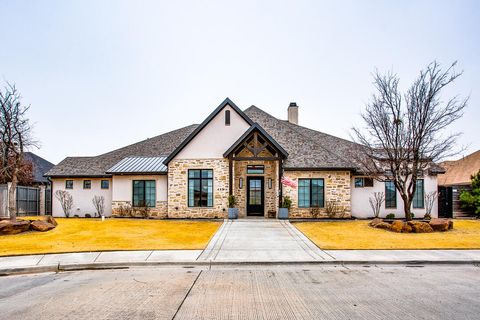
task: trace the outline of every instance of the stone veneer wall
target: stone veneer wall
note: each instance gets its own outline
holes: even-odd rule
[[[337,205],[343,207],[344,211],[336,216],[346,218],[351,217],[351,188],[350,181],[351,177],[349,171],[285,171],[284,176],[288,177],[298,183],[299,178],[324,178],[324,190],[325,204],[329,201],[333,202]],[[292,218],[313,218],[312,212],[312,208],[298,208],[298,188],[295,189],[287,186],[283,186],[283,196],[289,196],[292,200],[292,206],[289,212],[289,216]],[[319,208],[319,213],[318,218],[324,218],[328,217],[325,208]]]
[[[226,218],[228,215],[229,175],[229,168],[228,159],[185,159],[173,160],[169,163],[168,170],[168,218]],[[188,169],[213,169],[213,207],[188,207]]]
[[[265,216],[268,217],[269,210],[270,211],[274,212],[276,217],[278,209],[278,194],[277,190],[279,190],[278,185],[278,161],[234,161],[234,185],[233,192],[238,202],[237,206],[239,209],[239,217],[246,217],[247,176],[259,176],[264,177],[264,190]],[[264,174],[247,174],[247,165],[264,165]],[[239,188],[239,178],[243,178],[243,189]],[[272,189],[268,188],[268,178],[272,178]]]
[[[149,213],[150,217],[159,218],[167,218],[167,201],[156,201],[156,207],[153,208],[153,207],[149,209]],[[131,201],[112,201],[112,215],[115,216],[122,216],[121,211],[123,210],[119,209],[123,206],[131,207],[132,203]],[[133,212],[132,212],[134,217],[140,216],[140,210],[133,208]]]

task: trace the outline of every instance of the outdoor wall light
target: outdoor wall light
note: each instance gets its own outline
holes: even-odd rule
[[[239,178],[239,188],[242,189],[243,187],[243,178]]]
[[[272,180],[270,177],[268,180],[268,188],[271,189],[272,189]]]

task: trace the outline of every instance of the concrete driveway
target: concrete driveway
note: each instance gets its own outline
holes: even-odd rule
[[[478,290],[480,283],[479,267],[470,266],[429,266],[421,267],[387,266],[376,267],[303,265],[299,266],[237,266],[233,268],[222,266],[186,268],[179,267],[149,268],[137,268],[126,270],[85,271],[4,277],[0,277],[0,318],[9,320],[104,319],[139,319],[143,320],[156,319],[247,319],[370,319],[477,319],[480,312],[480,297]]]
[[[277,220],[255,219],[241,219],[239,220],[228,220],[224,222],[198,260],[203,261],[229,261],[236,262],[240,261],[257,262],[273,262],[277,261],[286,262],[303,262],[333,260],[331,256],[321,250],[287,221]]]

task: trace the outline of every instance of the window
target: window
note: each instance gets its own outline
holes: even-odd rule
[[[213,170],[209,169],[205,169],[199,170],[188,170],[188,207],[213,207]]]
[[[73,180],[66,180],[65,183],[65,189],[73,189]]]
[[[155,207],[156,203],[156,187],[155,180],[133,180],[133,207],[145,207],[143,206],[151,207]]]
[[[315,207],[324,207],[324,179],[299,179],[298,188],[298,206],[302,208]]]
[[[413,208],[424,208],[424,180],[422,179],[418,179],[416,182],[416,188],[413,199]]]
[[[101,180],[101,189],[109,189],[109,181],[107,180]]]
[[[230,125],[230,110],[226,110],[225,113],[225,125],[228,126]]]
[[[355,178],[355,188],[369,187],[373,187],[373,178],[364,177],[366,178],[360,177],[362,178]]]
[[[86,189],[91,189],[91,180],[84,180],[83,183],[83,188]]]
[[[386,181],[385,184],[385,208],[396,208],[397,204],[396,203],[396,189],[393,181]]]
[[[248,165],[247,168],[247,174],[263,174],[264,172],[264,166],[262,165]]]

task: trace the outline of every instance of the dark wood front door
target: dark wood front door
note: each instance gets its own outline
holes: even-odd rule
[[[264,177],[247,177],[247,216],[264,216]]]
[[[452,218],[453,216],[453,204],[452,187],[444,187],[442,186],[438,188],[438,205],[439,203],[438,216],[441,218]]]

